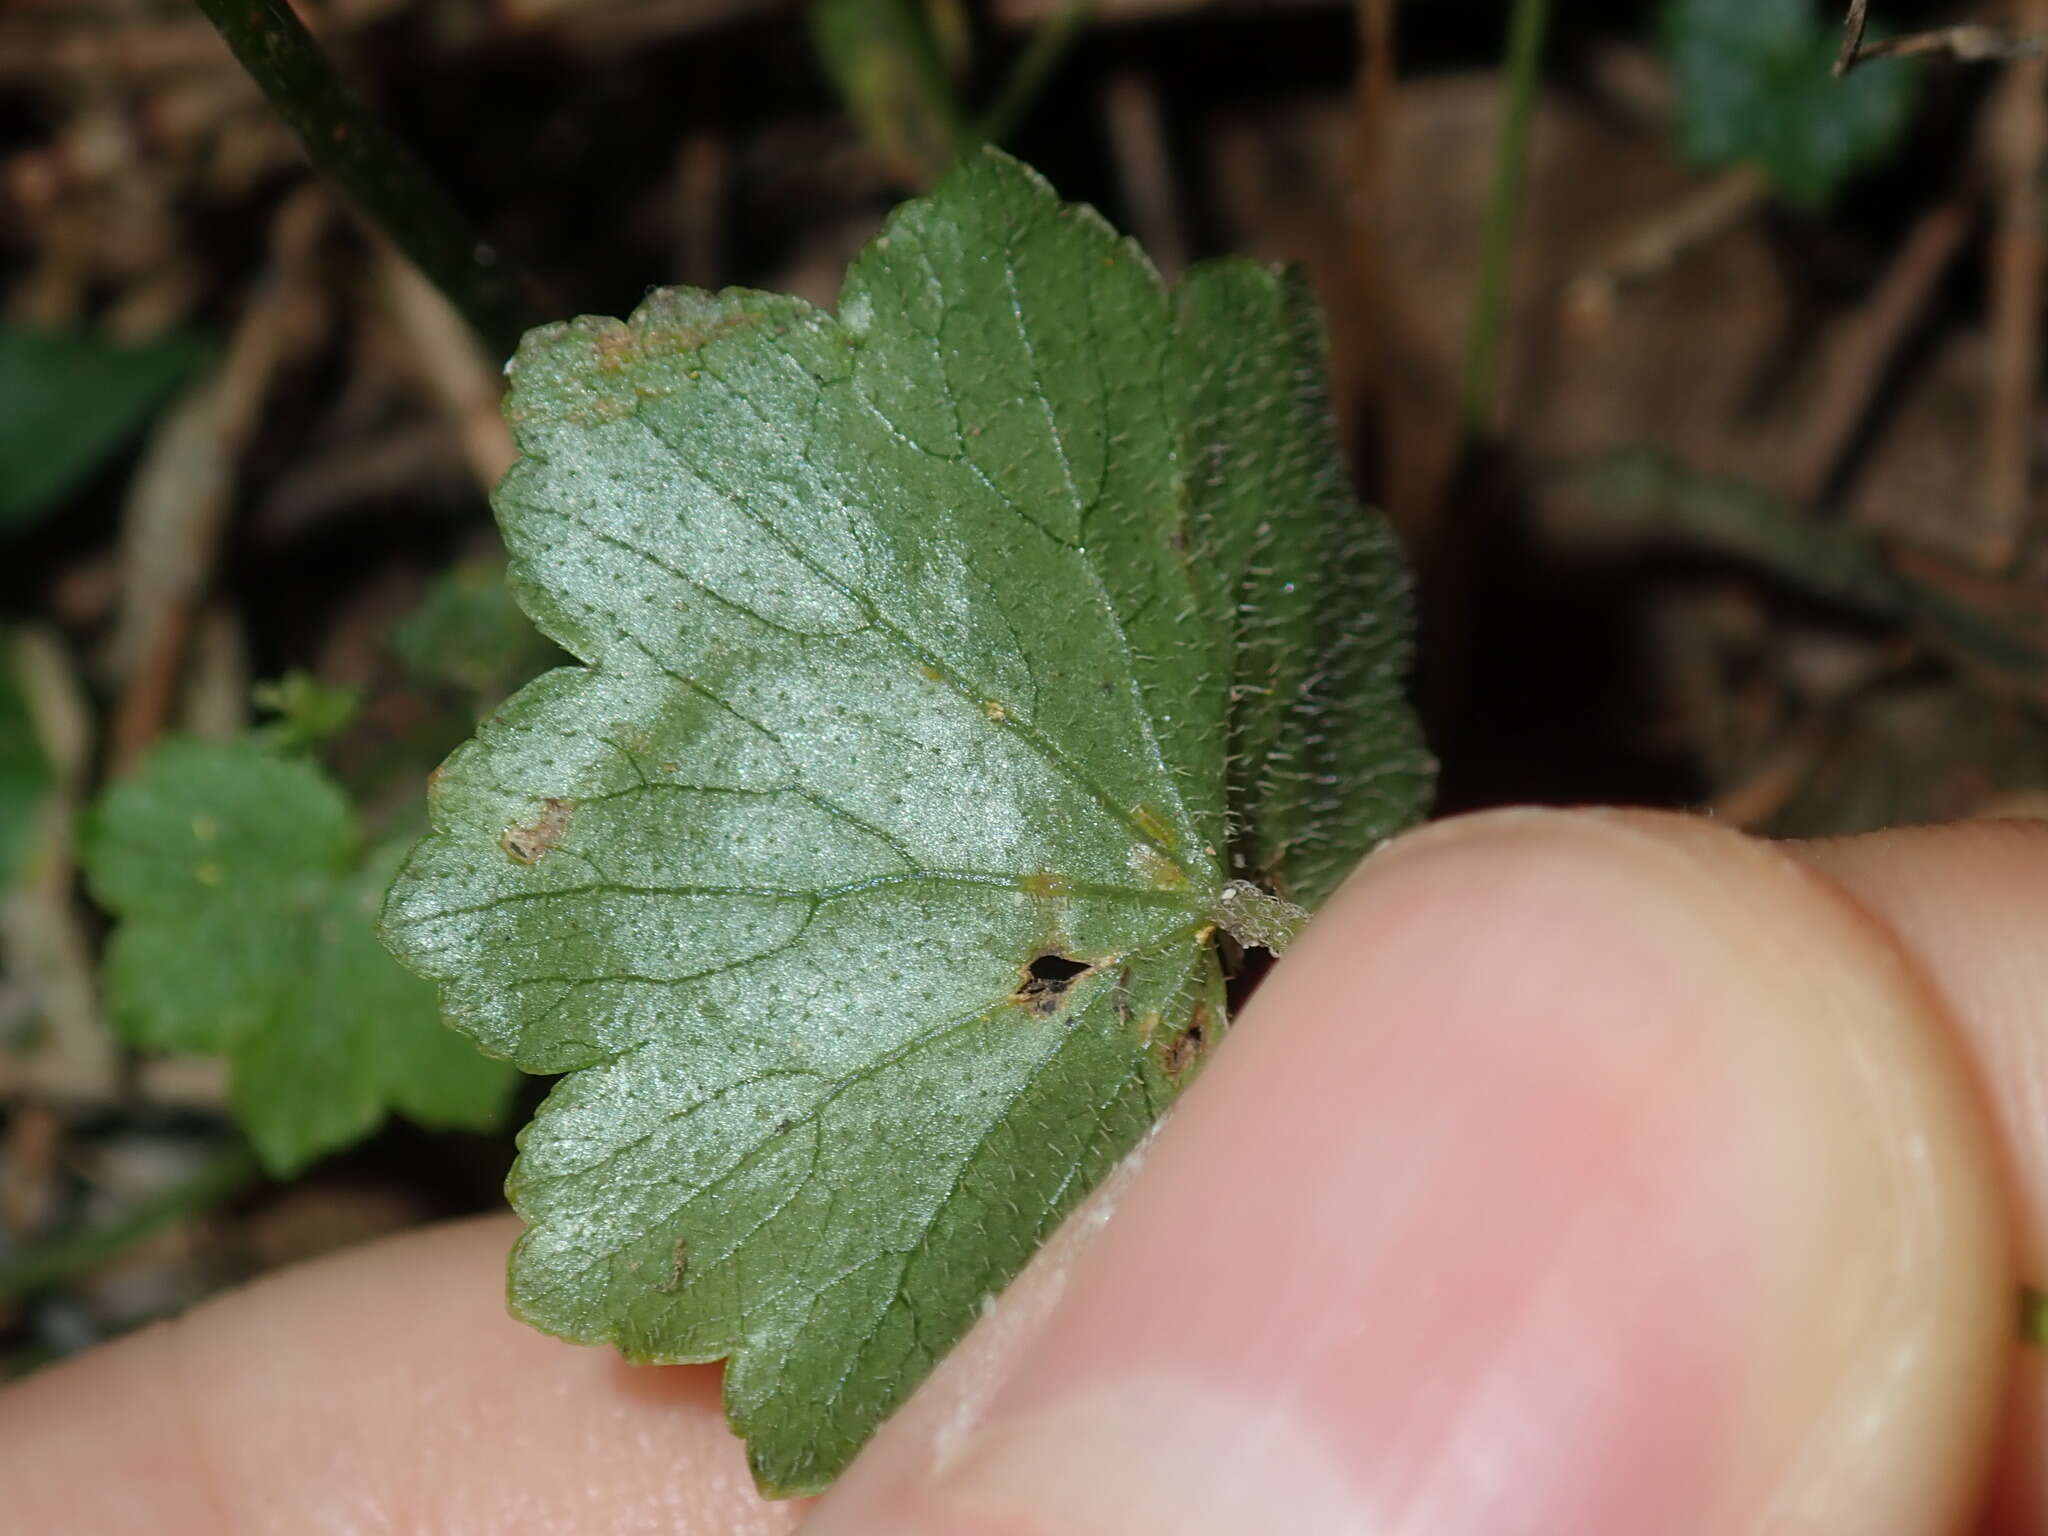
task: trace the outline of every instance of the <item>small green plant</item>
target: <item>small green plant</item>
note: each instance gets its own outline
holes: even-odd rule
[[[449,1018],[492,1054],[561,1079],[524,1133],[509,1192],[529,1227],[511,1259],[511,1304],[535,1326],[651,1362],[727,1359],[726,1401],[764,1489],[803,1494],[827,1484],[1060,1221],[1188,1083],[1227,1026],[1230,959],[1248,945],[1276,950],[1365,850],[1422,812],[1432,768],[1400,693],[1410,645],[1406,586],[1388,530],[1353,500],[1332,438],[1318,316],[1301,282],[1237,260],[1200,266],[1169,294],[1139,250],[1006,156],[983,150],[894,216],[849,272],[836,315],[769,293],[660,291],[628,321],[583,319],[529,333],[514,364],[508,409],[523,455],[494,498],[520,603],[581,665],[546,674],[497,710],[435,776],[432,832],[407,862],[385,908],[387,942],[441,989]]]
[[[1824,22],[1813,0],[1667,0],[1661,19],[1663,45],[1679,86],[1679,145],[1689,160],[1706,167],[1757,166],[1780,198],[1799,207],[1824,207],[1850,177],[1889,156],[1910,119],[1917,77],[1912,61],[1895,59],[1866,63],[1845,79],[1834,78],[1839,13]]]
[[[504,563],[501,557],[476,557],[464,560],[435,579],[415,611],[393,633],[390,646],[411,677],[424,684],[452,690],[467,702],[469,715],[481,714],[534,676],[565,659],[559,649],[537,632],[515,603],[506,584]]]
[[[810,0],[810,29],[818,65],[839,93],[869,149],[900,183],[926,188],[951,165],[983,144],[1002,144],[1028,112],[1093,12],[1093,0],[1067,0],[1046,18],[1015,60],[1005,81],[978,110],[961,87],[976,71],[974,40],[966,8],[956,0]]]
[[[433,990],[392,961],[376,942],[375,914],[407,840],[364,848],[356,814],[340,788],[309,762],[280,755],[262,741],[170,739],[157,745],[137,773],[108,790],[84,827],[80,851],[94,898],[118,920],[102,970],[108,1018],[127,1044],[153,1051],[225,1056],[232,1065],[232,1109],[267,1173],[282,1178],[370,1133],[392,1109],[429,1126],[483,1130],[501,1123],[514,1078],[439,1024]]]

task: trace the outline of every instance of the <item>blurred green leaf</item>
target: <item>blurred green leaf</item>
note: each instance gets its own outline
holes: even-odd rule
[[[36,845],[42,804],[54,781],[51,766],[41,746],[27,700],[11,669],[0,672],[0,889],[12,885],[22,876]]]
[[[252,691],[252,700],[259,708],[276,713],[277,718],[258,727],[254,734],[259,740],[282,754],[311,750],[347,729],[360,710],[360,692],[352,687],[328,685],[304,670],[294,670],[275,680],[259,683]]]
[[[964,119],[949,72],[947,54],[961,47],[950,17],[939,12],[940,31],[920,0],[813,0],[810,13],[813,42],[820,64],[841,95],[867,144],[906,185],[927,186],[949,165],[959,149]]]
[[[414,612],[399,625],[392,638],[392,648],[413,676],[423,682],[459,687],[471,693],[477,713],[503,699],[517,687],[565,659],[561,649],[536,630],[517,603],[507,583],[504,558],[499,556],[465,560],[438,577]]]
[[[1986,692],[1956,681],[1894,685],[1861,697],[1832,730],[1793,794],[1763,829],[1773,836],[1803,838],[1853,835],[1885,828],[1944,822],[1975,814],[1997,796],[2048,792],[2048,718],[2024,700]]]
[[[1678,135],[1683,154],[1702,166],[1725,167],[1750,162],[1763,170],[1780,198],[1804,208],[1825,205],[1850,176],[1889,155],[1910,117],[1917,73],[1912,60],[1872,60],[1839,81],[1832,75],[1840,19],[1838,7],[1824,18],[1812,0],[1668,0],[1661,15],[1661,39],[1679,88]]]
[[[282,758],[249,741],[170,740],[157,745],[136,775],[111,787],[88,818],[80,851],[94,898],[119,920],[103,968],[111,1022],[123,1038],[144,1049],[226,1055],[233,1066],[233,1110],[267,1170],[280,1178],[371,1133],[391,1109],[429,1126],[483,1130],[499,1124],[514,1080],[511,1071],[441,1024],[433,988],[406,971],[381,948],[373,927],[384,889],[404,852],[403,841],[362,852],[355,814],[338,788],[310,763]]]
[[[92,334],[0,327],[0,531],[21,527],[52,508],[133,436],[164,399],[200,366],[209,350],[199,338],[182,335],[134,346],[117,345]]]

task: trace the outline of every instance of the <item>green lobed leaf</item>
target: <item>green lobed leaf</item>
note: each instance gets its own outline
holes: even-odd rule
[[[252,703],[275,716],[251,732],[255,739],[274,752],[287,755],[314,749],[350,728],[361,709],[361,692],[352,686],[327,684],[308,671],[293,669],[277,679],[257,683],[251,690]]]
[[[47,798],[55,783],[55,776],[39,737],[34,716],[14,668],[0,669],[0,888],[13,886],[32,866]]]
[[[1896,144],[1910,117],[1918,74],[1909,59],[1865,62],[1841,80],[1831,70],[1839,44],[1839,7],[1824,17],[1814,0],[1666,0],[1661,19],[1662,39],[1679,88],[1679,141],[1687,158],[1707,166],[1753,163],[1763,169],[1778,194],[1790,203],[1810,207],[1825,205],[1850,176],[1883,159]]]
[[[501,1121],[514,1077],[440,1022],[433,989],[398,965],[378,944],[374,923],[382,895],[406,850],[402,841],[361,853],[354,814],[337,788],[310,764],[276,756],[250,742],[169,740],[156,747],[137,774],[109,789],[88,820],[80,851],[95,899],[119,920],[108,947],[103,978],[110,1018],[123,1039],[146,1049],[228,1056],[235,1114],[268,1171],[281,1177],[372,1132],[391,1108],[432,1127],[488,1129]]]
[[[193,336],[174,336],[137,346],[120,346],[92,334],[0,326],[0,531],[24,525],[51,508],[135,433],[170,392],[204,361],[207,348]]]
[[[478,708],[495,705],[516,687],[564,659],[559,649],[536,631],[507,590],[503,558],[468,558],[436,578],[415,610],[393,632],[391,646],[410,674],[424,682],[457,686],[472,695]]]
[[[659,1362],[727,1359],[727,1405],[765,1489],[796,1494],[824,1486],[1191,1076],[1226,1026],[1217,928],[1276,945],[1301,914],[1230,875],[1253,869],[1312,892],[1421,806],[1427,766],[1392,688],[1405,648],[1405,599],[1384,538],[1343,491],[1319,384],[1320,344],[1302,291],[1241,264],[1208,269],[1175,308],[1137,248],[992,150],[895,215],[849,273],[836,318],[797,300],[750,292],[657,292],[629,322],[588,318],[531,332],[514,363],[508,408],[523,454],[495,497],[523,607],[586,667],[551,672],[516,695],[436,775],[433,832],[408,861],[386,905],[386,941],[441,987],[452,1020],[530,1072],[567,1072],[523,1134],[509,1193],[529,1225],[510,1262],[512,1306],[540,1328]],[[1282,653],[1316,636],[1334,648],[1306,666]],[[1333,608],[1366,598],[1385,610],[1347,622]],[[1252,853],[1231,851],[1233,815],[1255,835]]]
[[[1403,692],[1413,630],[1406,575],[1389,526],[1357,504],[1334,437],[1321,318],[1305,278],[1234,260],[1196,266],[1175,292],[1177,358],[1193,501],[1192,536],[1196,565],[1213,577],[1210,589],[1235,643],[1229,779],[1233,871],[1310,908],[1321,903],[1366,849],[1410,823],[1427,800],[1435,771]]]

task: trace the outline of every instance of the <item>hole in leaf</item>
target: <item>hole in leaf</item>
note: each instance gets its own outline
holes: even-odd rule
[[[1094,968],[1088,963],[1055,953],[1048,953],[1035,957],[1024,969],[1024,981],[1014,996],[1036,1015],[1049,1016],[1060,1007],[1066,993],[1076,979]]]
[[[1199,1057],[1208,1042],[1209,1009],[1207,1004],[1197,1003],[1192,1011],[1189,1024],[1184,1031],[1167,1042],[1162,1053],[1161,1064],[1169,1076],[1177,1080]]]
[[[1224,973],[1229,1016],[1236,1017],[1272,967],[1274,958],[1271,952],[1262,948],[1244,946],[1228,934],[1218,932],[1216,941]]]

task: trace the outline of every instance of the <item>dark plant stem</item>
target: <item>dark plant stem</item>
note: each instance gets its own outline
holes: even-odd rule
[[[41,1291],[100,1267],[159,1228],[184,1217],[201,1213],[218,1205],[258,1179],[259,1171],[250,1149],[238,1142],[216,1153],[187,1178],[136,1205],[110,1226],[68,1235],[0,1261],[0,1301],[9,1301]]]
[[[1037,29],[1001,90],[977,124],[964,149],[972,149],[977,142],[999,144],[1013,133],[1048,79],[1077,38],[1093,10],[1093,0],[1069,0],[1060,11]]]
[[[501,355],[510,355],[523,328],[514,289],[491,247],[482,240],[414,156],[339,77],[322,49],[283,0],[196,0],[241,63],[301,141],[314,165],[337,182],[358,208],[442,291],[488,344]]]
[[[1478,283],[1461,397],[1463,431],[1468,441],[1484,435],[1490,426],[1497,384],[1497,365],[1506,308],[1506,293],[1515,233],[1522,205],[1529,135],[1548,20],[1549,0],[1514,0],[1505,70],[1507,95],[1497,152],[1495,174],[1482,240]]]
[[[1833,67],[1835,78],[1842,78],[1862,62],[1890,57],[1945,55],[1959,62],[2006,62],[2048,55],[2048,35],[2015,35],[1999,27],[1982,24],[1960,24],[1870,41],[1865,40],[1868,0],[1851,0],[1841,47]]]
[[[2030,1287],[2021,1289],[2021,1339],[2037,1346],[2048,1348],[2048,1294]]]

